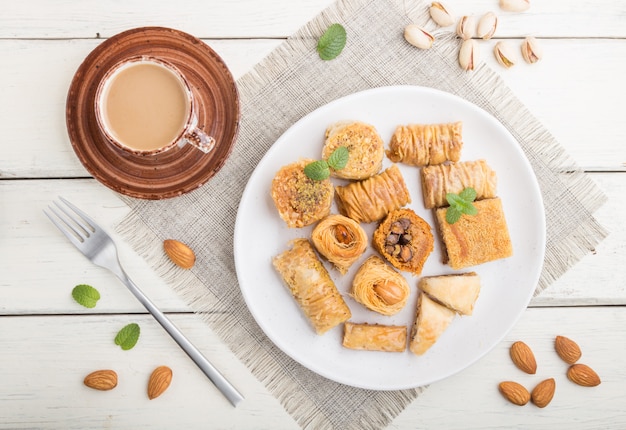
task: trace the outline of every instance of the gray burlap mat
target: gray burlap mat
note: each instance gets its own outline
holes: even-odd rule
[[[280,402],[301,426],[309,428],[366,429],[384,427],[420,394],[421,389],[386,392],[357,389],[332,382],[309,371],[279,351],[257,326],[241,296],[236,276],[233,252],[233,234],[238,205],[246,183],[257,163],[278,137],[300,118],[332,100],[361,90],[388,85],[406,84],[432,87],[455,94],[483,108],[504,124],[522,146],[534,169],[542,189],[547,219],[547,247],[544,267],[537,293],[548,286],[597,245],[607,234],[591,215],[604,202],[604,196],[589,178],[568,157],[551,135],[513,95],[496,74],[484,65],[470,73],[462,72],[457,64],[458,40],[451,34],[440,36],[431,50],[423,51],[408,45],[403,38],[403,27],[412,22],[423,25],[428,22],[428,3],[420,1],[366,0],[346,0],[335,3],[291,37],[238,82],[242,109],[240,134],[231,156],[218,174],[200,189],[180,197],[163,201],[147,201],[123,198],[133,210],[117,229],[173,288],[185,298],[193,309],[204,316],[207,323]],[[348,45],[336,60],[321,62],[315,50],[317,39],[330,24],[339,22],[347,29]],[[165,260],[161,244],[164,238],[177,238],[187,243],[196,251],[199,264],[184,273]]]

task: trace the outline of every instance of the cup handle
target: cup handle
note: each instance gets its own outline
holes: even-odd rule
[[[190,144],[197,148],[205,153],[209,153],[214,147],[216,143],[216,140],[198,128],[194,128],[194,129],[185,134],[181,140],[180,144]]]

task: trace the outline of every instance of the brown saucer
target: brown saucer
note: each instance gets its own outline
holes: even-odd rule
[[[71,83],[66,103],[66,122],[71,143],[82,164],[95,178],[108,187],[120,193],[133,197],[145,199],[160,199],[174,197],[190,191],[206,183],[223,165],[232,150],[238,131],[240,114],[237,87],[231,74],[224,62],[211,48],[199,39],[177,30],[160,27],[145,27],[125,31],[104,41],[89,54],[78,69]],[[128,153],[109,143],[98,129],[94,111],[95,92],[99,82],[110,66],[128,57],[146,54],[166,60],[177,66],[188,79],[198,103],[198,126],[216,139],[216,146],[211,153],[205,154],[189,145],[152,156],[141,156]]]

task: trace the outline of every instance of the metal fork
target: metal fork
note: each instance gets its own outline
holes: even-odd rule
[[[124,271],[119,261],[116,246],[112,238],[86,214],[64,198],[59,197],[63,205],[53,200],[54,206],[48,206],[49,211],[43,211],[62,233],[93,263],[109,270],[117,276],[196,364],[231,403],[234,407],[245,398],[227,380],[182,333],[147,297],[133,282]]]

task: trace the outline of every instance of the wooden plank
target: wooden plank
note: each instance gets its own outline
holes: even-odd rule
[[[236,409],[232,408],[162,329],[148,316],[124,315],[94,315],[90,316],[0,317],[0,343],[4,346],[0,358],[0,428],[57,428],[78,429],[102,427],[144,429],[161,428],[216,428],[295,429],[299,428],[278,402],[196,315],[171,315],[172,319],[191,340],[243,393],[247,400]],[[626,307],[594,307],[588,308],[528,309],[513,330],[486,356],[465,370],[431,386],[391,423],[390,429],[436,428],[457,429],[479,428],[484,429],[513,428],[557,428],[567,421],[569,428],[625,428],[626,420],[623,410],[623,383],[626,373],[620,360],[614,358],[626,355],[626,343],[617,341],[626,337]],[[585,388],[574,385],[564,376],[568,366],[558,358],[553,349],[553,340],[556,335],[565,335],[578,342],[583,352],[581,362],[592,366],[600,375],[603,384],[594,388]],[[557,389],[552,403],[542,410],[530,404],[520,407],[508,403],[498,392],[497,385],[504,380],[515,380],[531,390],[541,379],[555,377]],[[535,375],[527,375],[515,368],[508,355],[508,347],[515,340],[523,340],[534,350],[539,369]],[[145,394],[148,375],[157,365],[168,365],[174,371],[171,387],[160,397],[150,401]],[[120,381],[114,390],[106,392],[93,391],[81,385],[84,376],[95,369],[115,369]],[[112,343],[119,328],[130,322],[138,322],[142,331],[138,344],[131,351],[123,351]]]
[[[622,78],[626,73],[626,40],[544,40],[545,60],[531,66],[522,62],[509,71],[496,64],[491,51],[492,41],[482,43],[482,58],[499,73],[515,94],[564,146],[575,162],[589,170],[626,171],[626,150],[619,142],[626,141],[626,129],[614,125],[621,123],[622,100],[626,90],[626,83]],[[0,127],[4,132],[2,162],[0,166],[0,178],[65,177],[89,176],[70,147],[65,126],[65,99],[73,74],[83,59],[99,42],[94,40],[0,40],[0,57],[13,59],[7,67],[0,68],[0,89],[4,99],[12,102],[0,104]],[[232,70],[235,77],[242,76],[281,42],[273,40],[235,40],[227,41],[209,40],[209,44],[221,55]],[[10,142],[25,142],[29,144],[16,145]]]
[[[243,37],[287,37],[333,2],[332,0],[301,0],[286,2],[278,0],[225,2],[216,2],[208,6],[201,0],[187,0],[176,2],[153,2],[149,0],[134,0],[113,3],[109,2],[60,0],[53,2],[42,0],[30,0],[19,2],[11,2],[3,8],[3,12],[0,16],[0,38],[82,38],[107,37],[129,28],[150,25],[171,26],[206,38]],[[473,15],[477,18],[488,11],[493,11],[501,17],[497,33],[500,38],[531,34],[543,37],[626,37],[626,28],[623,24],[626,7],[623,2],[604,0],[592,2],[557,0],[531,2],[532,6],[526,13],[512,13],[501,11],[493,0],[479,0],[468,2],[461,0],[449,0],[446,4],[454,11],[456,16]],[[435,27],[432,21],[419,24]]]
[[[189,309],[176,293],[154,274],[143,260],[133,252],[115,232],[114,227],[128,212],[128,208],[118,199],[117,195],[94,180],[52,180],[0,181],[0,200],[3,204],[0,214],[0,231],[4,232],[0,245],[0,274],[0,314],[92,313],[76,304],[70,296],[71,288],[80,283],[87,283],[99,289],[103,297],[98,305],[98,312],[144,312],[143,308],[115,277],[103,269],[94,266],[72,247],[41,212],[56,195],[62,195],[96,217],[118,240],[124,265],[131,276],[159,306],[168,311],[188,311]],[[609,197],[608,203],[597,212],[598,219],[611,233],[595,252],[586,257],[540,296],[531,301],[533,306],[561,306],[611,304],[626,304],[626,290],[622,282],[626,277],[626,267],[623,263],[626,239],[626,226],[616,214],[625,210],[621,192],[626,186],[626,174],[603,173],[591,175]]]

